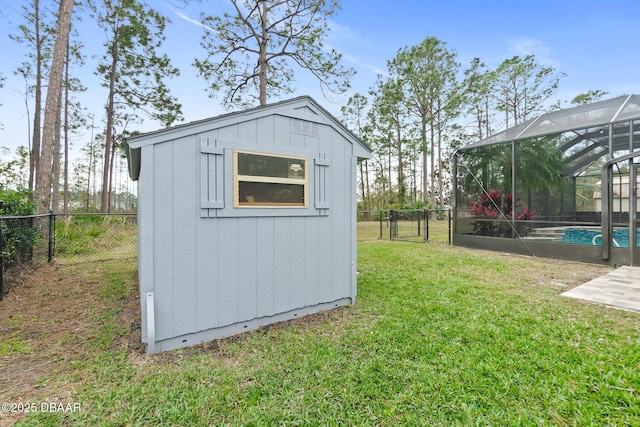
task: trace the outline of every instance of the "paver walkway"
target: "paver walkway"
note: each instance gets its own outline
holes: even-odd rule
[[[584,284],[563,293],[563,296],[584,300],[605,305],[624,310],[640,312],[640,267],[635,267],[623,266],[605,275],[592,280]]]

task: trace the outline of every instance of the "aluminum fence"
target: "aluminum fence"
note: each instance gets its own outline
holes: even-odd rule
[[[358,241],[381,239],[411,241],[418,242],[451,243],[451,219],[449,210],[381,210],[377,211],[357,211],[357,237]]]

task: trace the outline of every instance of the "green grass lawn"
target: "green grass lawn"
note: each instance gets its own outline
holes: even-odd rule
[[[592,266],[467,250],[443,245],[372,241],[358,243],[358,299],[356,305],[205,345],[147,357],[140,351],[116,345],[126,332],[118,321],[124,295],[137,292],[134,264],[102,262],[104,291],[99,294],[101,310],[92,315],[97,321],[87,338],[85,353],[72,359],[72,369],[55,377],[60,388],[73,383],[71,401],[82,403],[82,411],[64,414],[36,413],[27,418],[24,425],[359,425],[444,425],[640,425],[640,315],[589,304],[559,296],[565,288],[587,277]]]

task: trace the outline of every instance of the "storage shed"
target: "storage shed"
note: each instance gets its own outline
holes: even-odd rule
[[[130,177],[138,182],[138,262],[142,325],[142,341],[146,343],[148,354],[189,346],[257,328],[261,326],[353,303],[356,296],[356,182],[357,161],[371,156],[371,150],[334,117],[311,98],[306,96],[139,135],[128,140],[127,149]]]

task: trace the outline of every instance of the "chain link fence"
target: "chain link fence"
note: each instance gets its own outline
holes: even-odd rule
[[[451,244],[451,219],[449,210],[381,210],[377,211],[357,211],[357,240],[362,241],[382,239]]]
[[[51,238],[53,227],[53,219],[51,215],[43,215],[19,216],[0,216],[0,301],[6,292],[23,282],[28,276],[29,272],[38,266],[45,264],[52,259],[53,243]]]
[[[24,281],[32,269],[53,259],[61,264],[77,264],[118,259],[135,259],[137,255],[137,214],[99,214],[79,213],[77,214],[49,214],[20,217],[0,216],[0,296]],[[357,211],[357,241],[384,239],[451,244],[451,219],[449,210],[381,210],[379,211]]]
[[[55,243],[54,257],[57,263],[72,264],[119,259],[135,259],[137,255],[137,214],[57,214],[55,220]]]
[[[137,214],[51,214],[24,216],[0,216],[0,299],[11,289],[21,284],[33,269],[53,260],[65,264],[75,264],[120,259],[135,259],[137,255]]]

